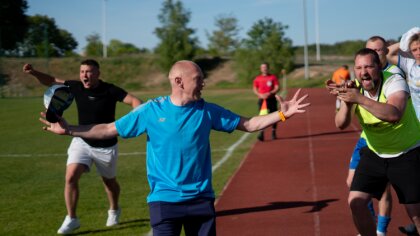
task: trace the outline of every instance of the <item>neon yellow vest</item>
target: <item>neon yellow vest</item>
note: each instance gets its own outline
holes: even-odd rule
[[[356,109],[356,113],[359,119],[360,124],[364,131],[368,146],[370,149],[379,154],[396,154],[404,151],[417,144],[420,139],[420,124],[417,118],[410,98],[409,97],[403,116],[399,122],[395,123],[391,123],[380,120],[373,115],[361,106],[357,105]],[[383,80],[381,86],[382,88],[387,79],[394,74],[384,70],[383,75]],[[381,87],[379,97],[379,102],[386,104],[387,100]]]

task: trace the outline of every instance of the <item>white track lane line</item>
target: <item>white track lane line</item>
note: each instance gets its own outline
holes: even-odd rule
[[[315,178],[315,170],[316,170],[315,166],[313,148],[313,144],[311,134],[312,136],[311,123],[310,114],[310,110],[309,108],[306,112],[307,128],[308,137],[307,139],[308,143],[309,155],[309,161],[311,177],[311,184],[313,188],[312,196],[312,200],[315,204],[318,200],[318,192],[316,183]],[[319,236],[320,234],[320,219],[319,212],[315,211],[313,215],[314,225],[314,234],[315,236]]]

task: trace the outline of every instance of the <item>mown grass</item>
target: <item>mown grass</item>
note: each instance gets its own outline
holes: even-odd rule
[[[66,213],[63,194],[66,154],[67,147],[70,141],[70,137],[53,135],[42,130],[42,124],[38,121],[39,113],[43,108],[42,97],[27,97],[0,99],[0,170],[1,175],[0,182],[2,189],[0,193],[0,208],[2,212],[0,216],[0,235],[54,235],[62,222]],[[145,136],[126,140],[120,139],[120,158],[118,164],[118,179],[122,188],[120,200],[122,210],[121,225],[110,228],[104,227],[105,223],[108,205],[102,184],[94,169],[89,173],[83,175],[80,184],[81,193],[79,201],[78,212],[82,226],[76,234],[97,235],[140,235],[149,231],[149,219],[146,199],[149,189],[146,178],[145,161]],[[204,91],[204,97],[207,101],[217,103],[224,106],[241,115],[250,116],[256,113],[256,99],[250,90],[218,90]],[[235,150],[232,156],[222,167],[215,171],[213,178],[215,191],[218,196],[224,186],[255,141],[255,133]],[[230,134],[219,132],[212,132],[211,137],[213,163],[217,162],[225,153],[227,148],[239,139],[244,133],[237,131]],[[74,104],[65,112],[65,116],[70,123],[76,123],[76,110]],[[130,111],[127,106],[119,105],[117,109],[117,118]],[[135,94],[144,99],[167,93],[140,93]]]

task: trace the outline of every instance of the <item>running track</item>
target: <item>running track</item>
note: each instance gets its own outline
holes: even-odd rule
[[[357,232],[353,224],[347,202],[348,190],[345,183],[348,167],[349,157],[361,132],[356,119],[351,127],[341,131],[334,126],[335,98],[329,95],[325,89],[303,89],[301,94],[308,93],[311,104],[306,113],[297,115],[277,126],[278,140],[270,141],[271,132],[266,132],[266,137],[269,141],[257,142],[249,153],[216,202],[217,218],[217,235],[222,236],[243,235],[284,235],[288,236],[299,235],[331,236],[344,235],[356,236]],[[394,206],[388,236],[403,235],[397,228],[408,223],[408,217],[394,194]],[[289,91],[289,97],[296,91]],[[378,201],[374,202],[376,209]]]

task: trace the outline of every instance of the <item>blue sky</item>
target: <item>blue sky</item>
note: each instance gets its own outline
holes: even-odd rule
[[[140,48],[154,48],[158,43],[158,39],[154,33],[154,28],[161,26],[157,17],[162,7],[163,0],[27,0],[29,7],[26,14],[31,15],[39,14],[48,16],[55,19],[57,26],[70,32],[79,44],[77,51],[81,52],[86,45],[86,36],[96,33],[103,34],[103,6],[105,1],[106,9],[106,41],[117,39],[125,43],[131,43]],[[420,0],[404,0],[400,1],[388,0],[354,0],[350,1],[338,0],[306,0],[308,44],[316,43],[315,18],[315,2],[318,2],[319,42],[330,44],[342,41],[359,39],[364,40],[373,35],[380,35],[387,39],[396,39],[409,29],[415,26],[420,26]],[[191,18],[188,26],[196,30],[196,35],[199,39],[202,46],[206,47],[208,43],[206,33],[215,30],[214,22],[216,17],[220,15],[231,15],[238,19],[238,24],[241,29],[239,36],[243,39],[254,23],[261,19],[267,17],[290,27],[285,32],[287,37],[293,41],[293,45],[304,45],[304,39],[303,0],[182,0],[184,8],[191,12]]]

